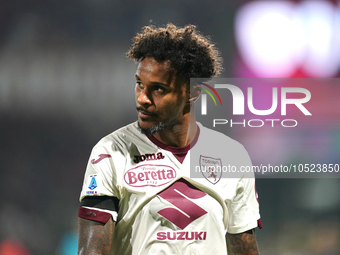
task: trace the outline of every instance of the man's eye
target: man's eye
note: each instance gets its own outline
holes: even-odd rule
[[[143,85],[141,81],[136,81],[136,83],[139,87],[143,87]]]
[[[154,90],[159,92],[163,92],[164,90],[164,88],[160,86],[155,86]]]

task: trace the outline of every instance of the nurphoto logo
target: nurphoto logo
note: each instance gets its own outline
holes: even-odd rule
[[[214,114],[219,113],[221,117],[212,119],[213,126],[229,124],[231,127],[236,126],[261,127],[267,125],[273,127],[277,126],[288,127],[295,127],[299,124],[297,120],[289,117],[298,115],[303,116],[312,116],[312,114],[308,109],[307,104],[311,99],[311,93],[307,88],[301,87],[293,86],[285,81],[280,82],[281,79],[266,79],[248,79],[246,82],[245,79],[215,79],[205,83],[192,79],[192,83],[200,84],[199,89],[202,90],[200,104],[200,115],[209,115],[209,111],[214,111]],[[220,108],[209,109],[207,95],[209,95],[217,107],[217,103],[215,97],[216,95],[220,103]],[[240,115],[247,117],[256,115],[256,118],[246,119],[239,119]],[[224,117],[227,115],[237,116],[237,119],[228,119]],[[232,106],[226,104],[232,101]],[[291,109],[291,113],[288,112],[287,108]],[[261,105],[260,107],[256,106],[256,103]],[[275,119],[270,117],[275,115]],[[224,99],[225,94],[228,98]],[[281,116],[285,116],[284,120]],[[265,103],[265,107],[262,106]]]

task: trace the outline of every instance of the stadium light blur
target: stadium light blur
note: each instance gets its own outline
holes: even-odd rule
[[[298,70],[302,70],[310,77],[332,77],[336,75],[340,67],[340,8],[327,1],[305,1],[298,3],[287,1],[253,1],[242,6],[236,14],[235,27],[235,33],[236,41],[241,57],[251,70],[259,77],[291,77]]]

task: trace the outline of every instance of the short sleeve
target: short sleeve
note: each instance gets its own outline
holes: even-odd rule
[[[88,162],[85,174],[82,189],[80,196],[80,202],[86,196],[104,196],[115,197],[120,199],[120,194],[117,188],[117,176],[115,164],[115,156],[113,151],[108,151],[104,146],[96,145],[93,149],[91,153],[90,158]]]
[[[259,204],[257,198],[257,194],[255,188],[255,178],[242,178],[238,183],[235,196],[233,200],[228,205],[229,216],[228,227],[228,233],[234,234],[241,233],[254,228],[258,227],[258,220],[260,219],[259,208]]]

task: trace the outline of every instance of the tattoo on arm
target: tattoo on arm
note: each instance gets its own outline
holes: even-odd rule
[[[259,254],[256,240],[255,231],[254,229],[238,234],[231,234],[227,233],[226,238],[227,245],[228,255],[257,255]]]
[[[100,223],[95,221],[79,218],[79,226],[78,249],[78,255],[105,255],[109,254],[111,248],[113,237],[113,233],[115,225],[115,222],[113,222],[112,218],[105,224]]]

